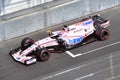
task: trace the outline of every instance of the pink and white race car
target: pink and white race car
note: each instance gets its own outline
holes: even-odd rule
[[[64,24],[64,28],[62,30],[51,32],[53,31],[49,30],[46,32],[50,35],[49,36],[45,38],[35,42],[35,41],[29,38],[24,38],[21,42],[21,46],[17,48],[10,51],[10,54],[15,61],[22,63],[26,65],[30,65],[31,64],[36,63],[36,61],[47,61],[49,59],[50,55],[50,53],[57,52],[64,52],[66,50],[74,48],[74,47],[83,45],[96,40],[105,40],[109,38],[110,34],[110,31],[105,27],[108,27],[110,22],[107,20],[103,18],[98,15],[94,15],[87,18],[82,19],[81,21],[72,25],[66,26]]]

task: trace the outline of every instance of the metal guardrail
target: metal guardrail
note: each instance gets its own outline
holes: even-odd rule
[[[0,0],[0,16],[1,16],[11,13],[24,9],[29,8],[42,4],[53,1],[55,0]]]

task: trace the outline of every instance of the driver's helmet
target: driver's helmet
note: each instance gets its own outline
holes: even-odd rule
[[[51,30],[47,30],[47,32],[49,35],[49,36],[53,34]]]
[[[51,38],[53,38],[59,34],[57,34],[55,33],[50,30],[47,30],[47,32]]]

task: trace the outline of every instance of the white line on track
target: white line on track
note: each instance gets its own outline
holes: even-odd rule
[[[81,80],[85,78],[94,76],[94,73],[90,73],[92,74],[89,74],[85,76],[74,79],[76,80]]]
[[[41,79],[37,78],[39,79],[34,79],[37,80],[46,80],[51,79],[57,76],[65,74],[70,72],[81,68],[87,65],[83,65],[81,66],[80,66],[68,69],[61,72],[56,73],[52,75],[50,75]]]
[[[81,69],[79,68],[83,67],[87,65],[84,65],[80,66],[73,68],[60,72],[55,74],[54,76],[57,76],[63,74],[70,72],[74,70]]]
[[[79,57],[79,56],[83,55],[96,51],[109,47],[120,43],[120,41],[116,42],[111,44],[109,44],[105,46],[94,49],[83,53],[75,54],[75,55],[69,51],[67,51],[65,52],[73,58]]]
[[[77,66],[75,66],[71,68],[65,69],[61,71],[58,71],[54,73],[52,73],[46,76],[41,77],[37,77],[37,78],[31,80],[52,80],[57,78],[58,76],[63,75],[64,76],[68,73],[69,75],[69,72],[76,71],[79,71],[81,68],[81,71],[83,67],[84,68],[89,65],[94,64],[105,61],[105,60],[109,59],[109,57],[107,58],[102,59],[95,61],[93,61],[89,63]],[[86,78],[95,76],[95,75],[100,73],[106,71],[110,70],[111,68],[114,69],[118,67],[120,67],[120,64],[110,67],[104,69],[96,72],[93,72],[89,74],[84,75],[74,79],[75,80],[82,80]],[[116,77],[120,77],[120,76],[114,76],[113,79],[118,78]],[[113,56],[120,56],[120,53],[119,55],[117,54]],[[112,80],[110,77],[109,79],[105,79],[108,80]],[[75,72],[73,72],[73,73],[74,73]]]

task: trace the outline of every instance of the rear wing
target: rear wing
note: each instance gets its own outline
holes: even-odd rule
[[[102,17],[98,14],[99,15],[89,16],[89,17],[93,19],[95,21],[95,25],[100,26],[104,28],[108,27],[110,23],[110,20],[106,19]]]

